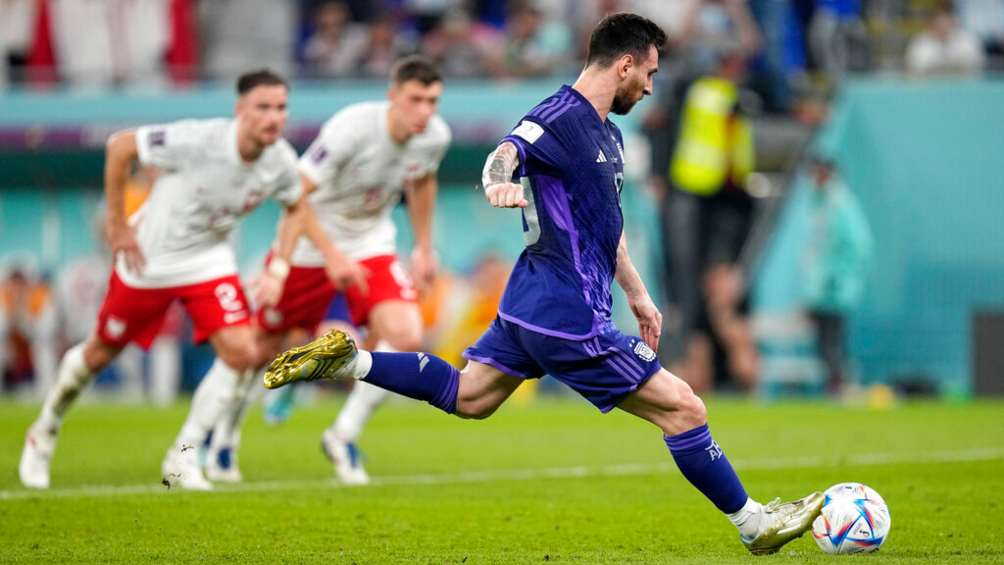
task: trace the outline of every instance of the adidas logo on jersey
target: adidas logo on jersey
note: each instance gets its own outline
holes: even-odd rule
[[[604,163],[608,162],[608,161],[601,149],[595,162],[598,163]]]

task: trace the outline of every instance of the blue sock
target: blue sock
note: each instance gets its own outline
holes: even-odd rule
[[[450,414],[455,413],[460,375],[456,368],[440,358],[424,353],[372,352],[372,365],[368,373],[362,380],[380,387],[414,399],[424,401]]]
[[[707,423],[697,428],[672,436],[664,436],[665,442],[683,475],[717,507],[726,514],[731,514],[740,510],[747,503],[748,495],[730,463],[717,443],[712,439]]]

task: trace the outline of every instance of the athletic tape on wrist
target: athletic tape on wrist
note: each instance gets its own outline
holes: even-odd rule
[[[279,258],[273,258],[269,261],[268,268],[268,273],[282,280],[285,280],[289,273],[291,268],[289,264],[286,260]]]

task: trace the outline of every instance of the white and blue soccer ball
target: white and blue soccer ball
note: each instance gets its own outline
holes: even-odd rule
[[[887,505],[883,499],[876,491],[865,485],[858,483],[840,483],[826,490],[821,514],[813,522],[813,535],[816,542],[825,553],[834,554],[864,553],[877,550],[887,538],[891,527],[891,516]]]

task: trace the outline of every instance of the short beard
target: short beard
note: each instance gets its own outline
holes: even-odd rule
[[[633,107],[641,98],[633,99],[631,92],[639,88],[644,89],[644,84],[630,83],[624,85],[616,91],[611,106],[610,111],[615,114],[620,115],[627,115]]]
[[[628,114],[635,104],[636,102],[630,100],[629,95],[625,92],[617,92],[615,95],[611,105],[610,111],[615,114],[620,115],[624,115]]]

